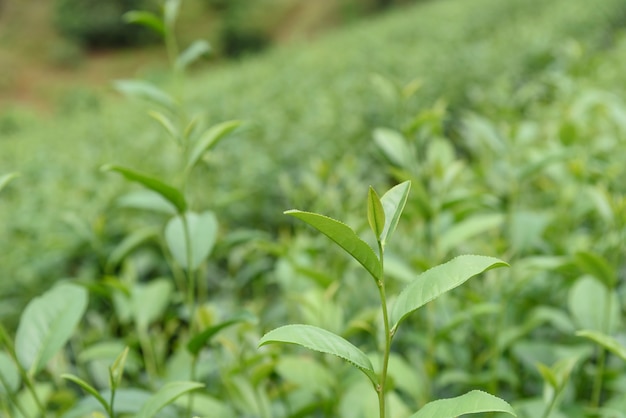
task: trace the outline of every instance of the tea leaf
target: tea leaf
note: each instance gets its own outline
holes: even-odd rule
[[[144,81],[136,80],[118,80],[113,83],[114,88],[125,95],[131,97],[147,100],[155,104],[162,106],[170,111],[174,111],[177,107],[177,103],[174,98],[159,88],[152,84]]]
[[[385,215],[385,225],[380,238],[381,241],[384,245],[388,239],[395,230],[407,201],[411,185],[411,181],[406,181],[395,186],[385,193],[381,199],[381,201]]]
[[[472,255],[463,255],[455,258],[448,262],[432,268],[421,274],[400,293],[391,311],[391,322],[394,323],[393,329],[397,329],[400,322],[408,315],[422,306],[449,291],[459,286],[474,276],[492,268],[508,266],[508,264],[498,259],[491,257]]]
[[[17,177],[17,174],[16,173],[9,173],[0,177],[0,192],[13,178]]]
[[[149,398],[136,415],[135,418],[153,418],[158,411],[174,401],[179,397],[189,392],[200,388],[204,386],[203,384],[194,382],[170,382],[165,385]]]
[[[19,389],[21,380],[18,369],[12,360],[10,356],[3,352],[0,352],[0,395],[8,393],[13,393]]]
[[[148,115],[155,119],[168,133],[174,140],[178,142],[180,140],[178,131],[171,119],[162,113],[157,111],[148,111]]]
[[[218,223],[215,216],[212,212],[208,211],[201,214],[189,212],[183,215],[179,215],[171,219],[168,223],[165,230],[165,236],[168,247],[177,262],[184,268],[188,270],[194,270],[202,264],[211,252],[216,240],[218,229]],[[187,242],[185,236],[185,224],[182,216],[185,216],[191,248],[191,259],[188,261]]]
[[[159,231],[152,227],[146,227],[133,232],[128,236],[112,250],[107,263],[107,270],[110,270],[116,266],[134,250],[142,244],[158,237],[159,235]]]
[[[371,247],[359,237],[356,234],[352,229],[343,223],[328,217],[314,213],[295,210],[290,210],[283,213],[296,217],[302,220],[322,233],[327,236],[342,248],[356,260],[378,281],[382,275],[380,262]]]
[[[153,30],[161,36],[165,36],[165,29],[162,21],[159,17],[152,13],[147,11],[142,11],[134,10],[125,13],[122,17],[125,22],[144,26]]]
[[[132,290],[132,304],[133,316],[137,326],[140,331],[144,331],[148,329],[149,325],[159,319],[167,307],[171,298],[173,288],[171,282],[166,279],[157,279],[144,284],[143,283],[135,284]]]
[[[176,61],[176,67],[180,69],[184,69],[202,56],[208,54],[211,50],[210,44],[204,40],[196,40],[184,51],[179,55]]]
[[[242,314],[211,327],[206,328],[206,329],[192,338],[187,345],[187,350],[194,356],[198,354],[203,347],[207,345],[211,338],[222,330],[238,323],[255,321],[256,319],[252,314],[245,312]]]
[[[329,331],[310,325],[295,324],[283,326],[273,330],[264,335],[259,343],[259,347],[267,344],[278,343],[285,343],[296,344],[311,350],[334,355],[343,359],[354,365],[362,371],[373,383],[377,383],[377,377],[373,369],[373,365],[367,356],[355,346],[343,338]]]
[[[408,145],[406,140],[402,134],[394,130],[386,128],[377,128],[373,134],[374,140],[376,144],[387,158],[394,164],[405,169],[410,168],[412,161],[412,153]]]
[[[437,400],[427,404],[416,413],[408,418],[454,418],[466,414],[472,414],[490,412],[499,412],[506,413],[513,416],[517,416],[512,407],[506,401],[482,391],[474,390],[464,395],[454,398]]]
[[[173,29],[180,9],[181,0],[166,0],[164,6],[164,21],[168,29]]]
[[[602,346],[608,350],[622,359],[626,361],[626,347],[624,346],[612,337],[597,331],[589,330],[583,330],[576,332],[577,336],[586,338],[591,340]]]
[[[586,273],[597,279],[607,287],[607,289],[613,289],[617,282],[617,277],[614,271],[604,258],[592,252],[581,251],[576,254],[575,259],[577,265]]]
[[[124,372],[129,352],[129,348],[130,347],[126,346],[123,351],[119,354],[109,369],[109,375],[110,379],[109,383],[112,390],[115,390],[120,387]]]
[[[593,330],[609,334],[613,334],[621,322],[621,314],[620,301],[616,292],[610,290],[602,283],[598,280],[589,276],[584,276],[577,280],[570,290],[568,296],[568,307],[578,328]]]
[[[87,306],[88,298],[87,292],[84,288],[71,284],[65,283],[57,286],[42,295],[34,299],[29,303],[21,316],[15,339],[15,349],[20,364],[32,375],[40,371],[57,352],[69,339],[73,333],[74,329],[81,319]]]
[[[141,184],[145,187],[159,194],[175,206],[180,213],[184,212],[187,208],[187,204],[183,195],[175,188],[164,183],[157,179],[136,171],[123,167],[115,165],[106,165],[102,167],[102,171],[114,171],[123,175],[127,180],[137,182]]]
[[[202,135],[195,144],[190,154],[188,163],[187,164],[187,169],[192,169],[205,152],[215,146],[219,141],[239,127],[242,123],[242,121],[235,120],[224,122],[214,126]]]
[[[374,233],[378,241],[382,241],[381,235],[382,235],[385,224],[385,213],[380,199],[374,189],[370,186],[368,194],[367,213],[368,221],[371,229]]]
[[[70,374],[62,374],[61,378],[74,382],[82,388],[88,393],[92,395],[104,408],[107,412],[110,409],[108,403],[96,389],[87,382],[74,375]]]

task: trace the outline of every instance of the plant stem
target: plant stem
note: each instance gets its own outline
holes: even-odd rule
[[[389,322],[388,312],[386,300],[384,277],[384,263],[383,259],[384,251],[382,244],[379,240],[378,243],[381,267],[381,278],[377,282],[380,297],[383,316],[384,334],[385,341],[384,342],[383,363],[380,378],[380,383],[376,389],[378,394],[379,404],[379,418],[385,418],[386,409],[385,404],[385,394],[386,382],[392,337]]]

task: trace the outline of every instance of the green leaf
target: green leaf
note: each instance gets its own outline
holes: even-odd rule
[[[295,210],[290,210],[283,213],[296,217],[305,222],[327,236],[342,248],[364,267],[376,280],[380,280],[382,273],[381,265],[379,260],[370,246],[360,238],[356,234],[352,229],[343,223],[328,217],[314,213]]]
[[[146,11],[138,11],[134,10],[125,13],[122,17],[125,22],[135,24],[141,25],[149,28],[153,30],[161,36],[165,36],[165,29],[162,20],[158,16],[153,13]]]
[[[97,390],[93,387],[87,382],[74,375],[70,374],[62,374],[61,377],[67,380],[74,382],[95,398],[103,407],[107,411],[110,409],[108,403]]]
[[[152,84],[144,81],[136,80],[117,80],[113,82],[114,88],[126,96],[146,100],[163,107],[170,111],[175,111],[178,105],[174,98],[159,88]]]
[[[386,128],[378,128],[374,130],[373,136],[376,144],[387,158],[394,164],[402,168],[407,169],[411,167],[413,160],[412,153],[408,145],[406,140],[402,134],[394,130]]]
[[[194,382],[170,382],[165,385],[147,400],[134,418],[153,418],[157,412],[184,394],[205,386],[203,384]]]
[[[617,283],[617,277],[614,270],[604,258],[591,252],[577,252],[575,258],[576,264],[580,267],[583,272],[588,274],[599,280],[602,283],[609,289],[613,289]]]
[[[83,288],[72,284],[64,283],[56,286],[41,296],[34,299],[29,303],[21,316],[15,339],[15,349],[20,364],[32,375],[40,371],[65,343],[69,340],[86,309],[88,301],[87,291]]]
[[[172,30],[174,28],[175,22],[177,18],[180,7],[181,0],[166,0],[164,7],[164,21],[168,29]]]
[[[12,173],[1,176],[0,177],[0,191],[14,178],[18,176],[16,173]]]
[[[172,295],[173,287],[171,282],[166,279],[156,279],[145,284],[141,283],[135,284],[132,290],[132,306],[135,322],[139,330],[143,331],[147,330],[150,324],[160,319],[170,302]]]
[[[178,131],[174,124],[169,117],[160,112],[154,111],[149,111],[147,114],[157,121],[176,142],[180,142],[180,136]]]
[[[545,382],[547,382],[553,389],[557,390],[559,385],[556,377],[551,368],[541,363],[536,364],[538,370],[542,376]]]
[[[370,186],[368,194],[368,198],[367,211],[368,221],[371,229],[374,233],[377,240],[381,241],[381,235],[385,226],[385,213],[380,199],[374,189]]]
[[[239,127],[243,122],[238,120],[234,120],[221,123],[212,127],[201,136],[196,142],[190,154],[186,169],[192,169],[200,159],[204,153],[216,145],[219,141]]]
[[[485,233],[501,226],[504,222],[504,214],[490,214],[476,215],[464,220],[445,231],[439,238],[438,242],[440,254],[446,254],[460,244],[467,241],[471,238]]]
[[[498,259],[491,257],[472,255],[464,255],[455,258],[448,262],[432,268],[421,274],[400,293],[393,307],[391,314],[391,320],[394,331],[404,318],[417,309],[447,292],[459,286],[474,276],[492,268],[508,266],[508,264]]]
[[[212,337],[224,329],[236,324],[244,322],[251,322],[256,321],[256,317],[247,312],[245,312],[228,320],[207,328],[203,331],[192,338],[187,345],[188,351],[194,356],[198,354],[202,348],[208,344]]]
[[[196,40],[184,51],[179,55],[176,61],[176,66],[180,69],[184,69],[202,56],[208,55],[211,50],[210,44],[204,40]]]
[[[111,390],[115,390],[120,387],[123,376],[129,352],[129,348],[130,347],[126,346],[123,351],[119,354],[109,369],[109,375],[110,379],[109,383]]]
[[[107,263],[107,270],[109,271],[115,267],[134,250],[146,242],[158,238],[159,234],[158,230],[152,227],[146,227],[135,231],[128,236],[112,250]]]
[[[0,352],[0,395],[8,393],[15,393],[19,389],[21,381],[19,371],[10,356],[3,352]]]
[[[612,337],[597,331],[589,330],[583,330],[576,332],[576,336],[583,337],[595,342],[608,350],[622,359],[626,361],[626,347],[625,347],[615,339]]]
[[[141,184],[145,187],[157,193],[175,206],[180,213],[184,212],[187,208],[187,204],[183,195],[175,188],[164,183],[157,179],[136,171],[123,167],[115,165],[106,165],[102,167],[102,171],[114,171],[123,175],[127,180],[136,182]]]
[[[187,244],[185,236],[185,226],[181,215],[176,216],[169,221],[165,230],[165,236],[168,247],[176,261],[184,268],[189,271],[197,269],[205,260],[212,250],[216,240],[218,229],[218,223],[215,216],[212,212],[208,211],[201,214],[190,212],[184,214],[187,224],[187,229],[191,246],[191,259],[188,261]]]
[[[125,194],[117,199],[117,205],[122,208],[129,208],[143,210],[148,210],[169,215],[175,215],[177,212],[177,208],[160,194],[148,189],[140,189]]]
[[[506,413],[513,416],[517,416],[512,407],[506,401],[482,391],[474,390],[464,395],[454,398],[437,400],[427,404],[416,413],[408,418],[454,418],[466,414],[472,414],[490,412],[499,412]]]
[[[259,347],[267,344],[278,343],[285,343],[296,344],[311,350],[334,355],[343,359],[359,368],[375,385],[377,381],[377,377],[373,369],[373,365],[367,356],[355,346],[343,338],[331,332],[314,326],[297,324],[280,327],[269,332],[263,336],[259,343]]]
[[[411,185],[411,181],[406,181],[393,187],[382,196],[381,201],[385,215],[385,223],[383,231],[380,238],[382,243],[384,245],[396,228],[407,201]]]
[[[589,276],[583,276],[577,280],[570,290],[568,296],[568,307],[576,324],[579,329],[587,329],[602,332],[609,335],[615,332],[621,322],[621,313],[620,301],[616,292],[609,289],[597,279]]]

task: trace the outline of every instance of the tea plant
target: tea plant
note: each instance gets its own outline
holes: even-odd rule
[[[259,342],[259,346],[276,343],[291,343],[313,350],[337,356],[357,367],[370,381],[378,397],[379,417],[384,418],[388,412],[385,404],[388,369],[392,340],[403,320],[413,312],[445,293],[459,286],[472,277],[489,269],[506,266],[504,262],[491,257],[477,256],[460,256],[442,265],[432,268],[416,278],[398,295],[391,310],[388,309],[388,298],[385,291],[384,252],[387,243],[398,223],[409,194],[410,182],[404,182],[390,189],[381,199],[370,186],[367,202],[367,216],[370,227],[375,236],[378,247],[378,255],[348,226],[334,219],[315,213],[291,210],[284,213],[300,219],[331,239],[365,268],[377,286],[380,298],[384,340],[381,354],[382,360],[381,370],[376,374],[371,361],[365,353],[345,339],[327,330],[309,325],[287,325],[268,332]],[[445,418],[466,414],[495,411],[508,413],[515,416],[513,409],[505,401],[481,391],[473,391],[457,398],[434,401],[423,406],[412,418],[424,417]]]

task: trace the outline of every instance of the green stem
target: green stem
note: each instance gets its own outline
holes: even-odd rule
[[[381,278],[377,282],[381,303],[383,317],[384,333],[385,342],[384,340],[383,363],[381,372],[379,385],[376,387],[379,403],[379,418],[385,418],[386,411],[385,400],[385,392],[392,336],[389,323],[389,319],[386,299],[384,277],[384,250],[381,242],[378,241],[379,252],[381,265]]]

